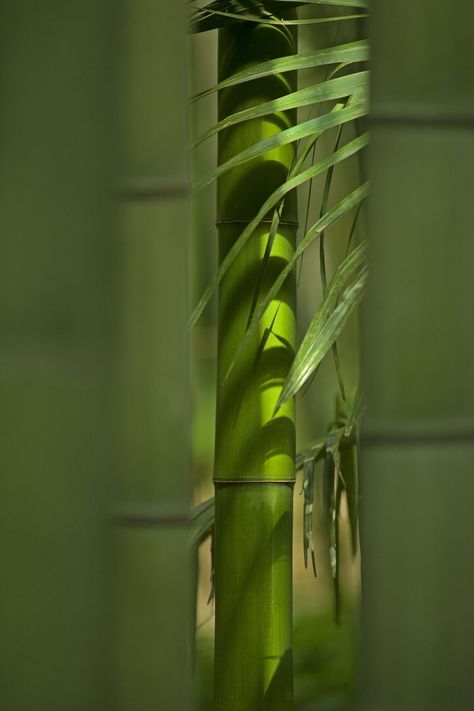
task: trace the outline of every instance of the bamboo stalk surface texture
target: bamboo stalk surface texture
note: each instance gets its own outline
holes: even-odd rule
[[[119,236],[119,357],[120,483],[117,495],[116,638],[117,709],[121,711],[187,711],[191,704],[191,594],[191,562],[187,526],[191,491],[187,450],[188,435],[186,338],[187,208],[186,105],[186,4],[181,0],[119,0],[117,30],[117,80]]]
[[[273,280],[292,256],[296,238],[296,197],[288,196],[269,259],[264,259],[272,215],[262,222],[223,280],[219,291],[218,334],[218,369],[215,477],[216,499],[215,546],[216,633],[215,648],[216,711],[287,711],[292,708],[292,507],[295,441],[293,403],[287,403],[274,417],[273,412],[295,351],[295,279],[289,278],[263,318],[247,349],[226,376],[244,335],[253,303],[265,294]],[[286,178],[294,156],[294,147],[287,146],[271,151],[228,172],[218,182],[218,213],[219,251],[220,261],[264,201]],[[219,80],[249,65],[296,52],[295,32],[278,27],[252,23],[242,23],[219,32]],[[272,76],[224,90],[219,95],[219,118],[282,95],[296,88],[294,74]],[[218,142],[218,159],[221,164],[246,147],[295,123],[295,112],[268,115],[222,131]]]
[[[93,0],[72,0],[68,3],[24,1],[2,4],[0,30],[0,76],[1,109],[0,228],[3,253],[0,262],[1,309],[0,392],[1,406],[0,439],[2,470],[0,477],[0,706],[7,711],[101,711],[111,709],[109,664],[110,616],[110,557],[109,496],[112,473],[110,396],[112,300],[114,248],[110,194],[111,51],[110,4]]]

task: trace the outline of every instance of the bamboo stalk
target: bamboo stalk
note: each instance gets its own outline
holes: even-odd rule
[[[0,392],[1,409],[0,436],[2,471],[0,478],[0,705],[9,711],[60,711],[73,708],[94,711],[112,708],[109,673],[110,571],[109,486],[113,474],[110,394],[113,261],[112,216],[110,207],[111,111],[108,89],[112,81],[109,3],[76,0],[66,3],[26,1],[2,4],[0,29],[1,113],[0,228],[2,243],[0,266],[1,301]]]
[[[125,711],[146,711],[158,708],[175,711],[191,708],[191,562],[187,526],[190,497],[190,484],[187,448],[187,375],[185,325],[186,317],[187,223],[186,94],[187,61],[185,48],[186,8],[184,1],[120,0],[118,16],[117,87],[118,154],[119,290],[119,363],[120,485],[117,493],[116,538],[117,549],[115,643],[117,697],[116,708]]]
[[[291,636],[292,614],[292,504],[295,440],[293,402],[286,403],[275,417],[272,415],[295,351],[295,279],[289,278],[267,312],[249,346],[226,378],[256,301],[264,295],[274,279],[292,256],[296,238],[296,196],[290,195],[286,201],[269,259],[265,257],[272,215],[261,224],[224,279],[219,290],[216,449],[214,478],[216,493],[215,558],[216,623],[215,656],[216,711],[287,711],[292,708],[293,689]],[[284,146],[229,172],[218,180],[218,208],[219,256],[221,260],[268,195],[285,180],[294,156],[294,147]],[[220,81],[251,63],[295,53],[296,32],[252,23],[244,23],[219,32],[219,77]],[[283,95],[295,87],[295,75],[266,77],[219,93],[219,118],[260,102]],[[224,162],[241,149],[294,123],[294,111],[253,120],[221,132],[218,145],[219,163]]]
[[[472,664],[474,560],[470,548],[474,532],[472,510],[474,495],[474,331],[472,325],[472,266],[474,259],[472,232],[473,139],[472,83],[473,8],[471,0],[462,0],[454,7],[438,0],[388,2],[373,3],[372,31],[373,63],[370,173],[372,185],[369,212],[371,277],[366,304],[363,358],[367,407],[362,449],[361,522],[363,613],[361,677],[361,709],[411,711],[467,710],[473,707],[474,691]],[[431,71],[442,46],[444,55],[436,72]]]

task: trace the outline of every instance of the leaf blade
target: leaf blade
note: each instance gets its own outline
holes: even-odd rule
[[[245,121],[253,120],[265,115],[303,107],[312,104],[349,96],[356,91],[362,92],[366,87],[368,79],[368,71],[362,71],[328,80],[315,85],[283,96],[274,100],[262,103],[230,115],[219,121],[193,142],[190,149],[194,149],[209,138],[223,130]]]
[[[319,131],[323,131],[364,116],[367,112],[368,106],[367,101],[360,100],[336,112],[331,112],[281,131],[250,146],[234,156],[223,164],[205,174],[192,188],[196,194],[213,181],[229,170],[247,161],[257,157],[273,149],[278,148],[293,142],[298,141]]]
[[[257,64],[239,72],[192,97],[191,102],[197,101],[217,91],[249,81],[272,75],[332,64],[345,63],[349,64],[357,62],[367,61],[369,57],[369,46],[367,40],[359,40],[354,42],[330,48],[278,58]]]
[[[317,368],[343,329],[354,309],[361,300],[367,276],[367,271],[365,267],[345,290],[343,295],[337,307],[325,318],[328,307],[327,303],[323,301],[323,309],[318,310],[299,349],[289,373],[277,405],[277,409],[286,401],[295,395]]]

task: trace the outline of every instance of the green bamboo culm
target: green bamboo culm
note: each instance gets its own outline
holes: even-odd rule
[[[291,401],[273,414],[294,355],[295,337],[295,279],[292,274],[266,312],[247,348],[231,367],[255,307],[292,256],[295,247],[297,215],[296,196],[291,194],[281,208],[278,230],[271,230],[272,213],[266,216],[223,279],[219,292],[218,323],[218,367],[215,474],[215,592],[216,596],[215,671],[216,711],[288,711],[293,708],[292,629],[292,511],[295,445],[294,408]],[[267,197],[286,179],[294,157],[294,145],[275,149],[230,171],[219,179],[217,191],[217,216],[220,262]],[[297,52],[295,28],[246,22],[219,31],[219,81],[252,64]],[[287,73],[268,77],[225,89],[218,94],[219,118],[296,90],[296,75]],[[245,148],[296,123],[295,111],[268,115],[227,129],[219,135],[218,158],[220,165]]]

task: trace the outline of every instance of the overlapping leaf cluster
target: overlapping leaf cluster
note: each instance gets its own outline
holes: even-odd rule
[[[257,142],[198,179],[193,189],[198,192],[229,170],[270,150],[291,143],[297,143],[297,155],[285,182],[272,193],[240,235],[220,265],[193,312],[189,326],[196,323],[221,281],[264,217],[273,214],[266,254],[270,254],[286,195],[322,175],[326,176],[318,220],[306,227],[292,259],[276,278],[267,293],[259,294],[249,318],[247,331],[229,369],[228,374],[242,354],[265,312],[277,301],[280,289],[307,249],[318,240],[320,245],[320,264],[323,298],[300,345],[282,391],[277,407],[297,393],[313,375],[326,354],[333,352],[340,385],[341,405],[336,422],[329,427],[327,436],[317,440],[297,457],[297,467],[304,469],[304,554],[306,564],[310,550],[315,570],[314,550],[311,541],[312,503],[315,462],[325,460],[325,494],[331,566],[336,586],[338,582],[338,515],[342,490],[346,488],[354,551],[356,539],[357,474],[354,455],[355,434],[360,397],[351,402],[346,394],[340,367],[336,341],[361,298],[367,277],[364,243],[353,247],[353,233],[360,206],[368,193],[368,183],[361,184],[329,208],[328,203],[334,168],[361,151],[369,141],[365,132],[342,145],[342,126],[366,116],[368,107],[366,62],[369,56],[368,41],[360,40],[251,65],[192,98],[194,102],[225,88],[277,73],[326,67],[326,78],[319,83],[233,114],[218,122],[193,142],[193,148],[230,126],[276,112],[310,107],[310,114],[294,126]],[[191,29],[195,32],[207,31],[243,21],[278,24],[336,23],[365,16],[367,0],[309,0],[303,3],[292,0],[215,0],[205,3],[191,2]],[[327,233],[333,225],[352,211],[354,217],[347,243],[346,257],[327,284],[324,247]],[[196,515],[194,522],[195,542],[212,529],[212,499]],[[331,129],[336,129],[337,136],[332,153],[316,160],[316,147],[321,135]],[[286,8],[311,5],[314,16],[283,21],[279,13]],[[335,6],[334,14],[321,16],[317,12],[317,5]]]

